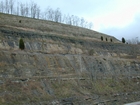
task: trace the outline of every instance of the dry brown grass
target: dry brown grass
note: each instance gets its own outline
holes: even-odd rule
[[[95,95],[97,95],[101,97],[107,99],[116,97],[115,96],[115,94],[126,93],[130,93],[136,91],[138,91],[139,87],[140,86],[136,83],[139,81],[140,83],[140,80],[135,80],[131,79],[129,82],[128,79],[119,79],[117,80],[109,78],[100,80],[97,79],[96,81],[88,79],[82,80],[75,79],[69,80],[61,80],[61,78],[56,78],[56,80],[51,80],[47,79],[47,77],[40,78],[36,77],[37,78],[30,79],[29,81],[23,82],[11,82],[14,80],[7,80],[4,84],[0,85],[0,94],[1,92],[0,100],[0,104],[6,105],[7,103],[11,103],[11,105],[24,103],[27,102],[31,102],[50,101],[56,99],[61,99],[69,97],[77,97],[77,99],[83,100],[86,96],[91,97]],[[47,92],[45,88],[49,87],[53,91],[51,95]],[[42,86],[42,82],[43,80],[46,85],[47,83],[47,87]]]
[[[113,42],[120,42],[117,39],[111,36],[104,34],[91,30],[79,27],[73,26],[68,25],[54,22],[50,21],[41,20],[35,19],[24,17],[12,15],[0,13],[0,21],[1,25],[2,25],[15,28],[16,29],[21,29],[27,31],[25,30],[32,31],[47,33],[54,33],[56,35],[69,36],[74,37],[81,38],[85,37],[83,38],[91,40],[96,40],[100,41],[101,36],[102,36],[109,39],[112,38],[113,40]],[[19,23],[19,20],[21,20],[21,23]]]

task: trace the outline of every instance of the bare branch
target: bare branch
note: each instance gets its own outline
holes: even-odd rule
[[[14,0],[10,0],[9,3],[10,10],[11,14],[13,14],[14,4]]]

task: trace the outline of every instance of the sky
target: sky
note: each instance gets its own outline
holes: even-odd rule
[[[46,9],[49,6],[54,9],[59,8],[63,14],[67,14],[74,15],[80,17],[84,17],[84,19],[88,21],[93,23],[93,30],[103,33],[113,36],[120,40],[121,40],[123,36],[126,39],[132,39],[136,38],[140,39],[140,16],[140,0],[32,0],[40,6],[42,11]],[[25,3],[26,1],[29,2],[31,1],[28,0],[18,0],[16,0],[21,2],[23,1]]]

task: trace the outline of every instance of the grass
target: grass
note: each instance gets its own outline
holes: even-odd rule
[[[73,26],[68,25],[54,22],[50,21],[41,20],[35,19],[24,17],[12,15],[0,13],[0,19],[1,25],[8,25],[18,27],[22,27],[26,29],[27,30],[33,29],[37,31],[52,33],[64,35],[68,36],[72,36],[77,37],[77,36],[83,38],[83,37],[96,38],[98,40],[100,40],[101,35],[102,36],[111,38],[110,37],[115,41],[117,42],[119,41],[115,38],[111,36],[110,36],[100,33],[87,29],[79,27]],[[19,23],[19,20],[21,20],[21,23]]]
[[[64,34],[55,32],[55,31],[51,33],[49,32],[43,32],[37,31],[37,29],[35,27],[30,26],[29,25],[29,29],[26,29],[25,26],[23,30],[18,28],[23,26],[20,26],[16,29],[17,28],[7,27],[3,27],[3,25],[0,29],[1,31],[2,29],[5,33],[0,34],[4,37],[1,39],[8,41],[9,41],[6,37],[5,39],[6,35],[8,38],[10,35],[11,39],[9,39],[15,41],[15,42],[18,47],[18,42],[20,37],[24,37],[23,38],[26,44],[27,43],[32,43],[32,45],[34,44],[34,46],[29,50],[33,50],[34,51],[36,49],[32,49],[36,46],[35,45],[34,43],[36,43],[41,47],[38,47],[36,50],[47,51],[47,47],[49,47],[43,43],[49,44],[53,44],[55,48],[56,47],[55,44],[59,45],[61,49],[59,52],[62,53],[66,54],[67,53],[71,53],[67,46],[71,46],[71,48],[78,48],[83,51],[81,52],[88,55],[93,55],[97,50],[97,49],[101,50],[106,49],[109,51],[107,52],[118,52],[127,53],[129,57],[132,53],[133,55],[133,46],[128,45],[120,43],[107,43],[106,41],[102,42],[104,41],[93,40],[96,38],[87,38],[89,36],[84,37],[79,36],[75,37],[71,35],[70,36],[68,32],[65,36]],[[136,56],[138,53],[139,48],[136,48]],[[37,20],[31,19],[32,22],[35,23],[34,21],[38,21],[39,23],[39,20]],[[12,39],[11,34],[11,33],[15,33],[12,35],[13,37]],[[58,53],[57,51],[54,51],[54,53]],[[24,18],[22,17],[15,17],[18,18]],[[0,15],[0,17],[3,17],[3,15]],[[12,23],[8,23],[11,25],[12,25]],[[55,23],[56,25],[57,27],[57,23]],[[11,18],[13,18],[12,15]],[[10,18],[8,17],[7,17],[8,19]],[[31,27],[33,28],[31,29],[30,29]],[[93,48],[94,50],[94,51],[92,50]],[[5,24],[7,23],[2,23]],[[7,21],[6,19],[5,21]],[[50,22],[49,24],[51,24]],[[94,37],[94,35],[92,36]],[[11,48],[13,48],[12,46]],[[122,55],[121,57],[123,57]],[[65,51],[66,50],[68,51]]]
[[[0,104],[7,105],[8,102],[10,104],[8,105],[20,104],[24,102],[25,103],[45,101],[50,101],[56,99],[61,99],[71,97],[76,97],[81,100],[82,99],[86,96],[88,95],[89,96],[98,95],[107,99],[115,94],[120,93],[127,93],[135,91],[139,91],[139,85],[135,84],[140,80],[135,81],[133,80],[128,81],[127,79],[117,79],[117,80],[109,78],[100,80],[97,79],[96,81],[88,79],[82,80],[75,79],[71,80],[66,80],[64,81],[60,79],[54,80],[48,80],[48,79],[44,77],[39,79],[37,78],[31,79],[30,81],[23,83],[18,83],[10,82],[13,80],[9,80],[2,85],[0,85],[0,91],[2,92],[6,91],[7,92],[0,96]],[[53,91],[53,94],[49,94],[46,90],[47,89]],[[47,87],[45,87],[41,85],[43,83],[40,81],[44,81],[44,83],[48,85]],[[83,75],[83,77],[87,78],[89,76]],[[133,98],[133,100],[135,96],[137,96],[136,94]]]

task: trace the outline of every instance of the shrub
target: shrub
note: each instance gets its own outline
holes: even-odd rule
[[[19,42],[19,47],[22,51],[23,49],[24,51],[25,47],[23,39],[20,39]]]
[[[110,39],[111,42],[114,40]]]
[[[19,20],[19,23],[21,23],[21,20]]]
[[[103,36],[101,36],[101,41],[103,41]]]
[[[125,43],[125,39],[123,37],[122,39],[122,43]]]
[[[107,41],[108,41],[107,37],[106,40]]]

